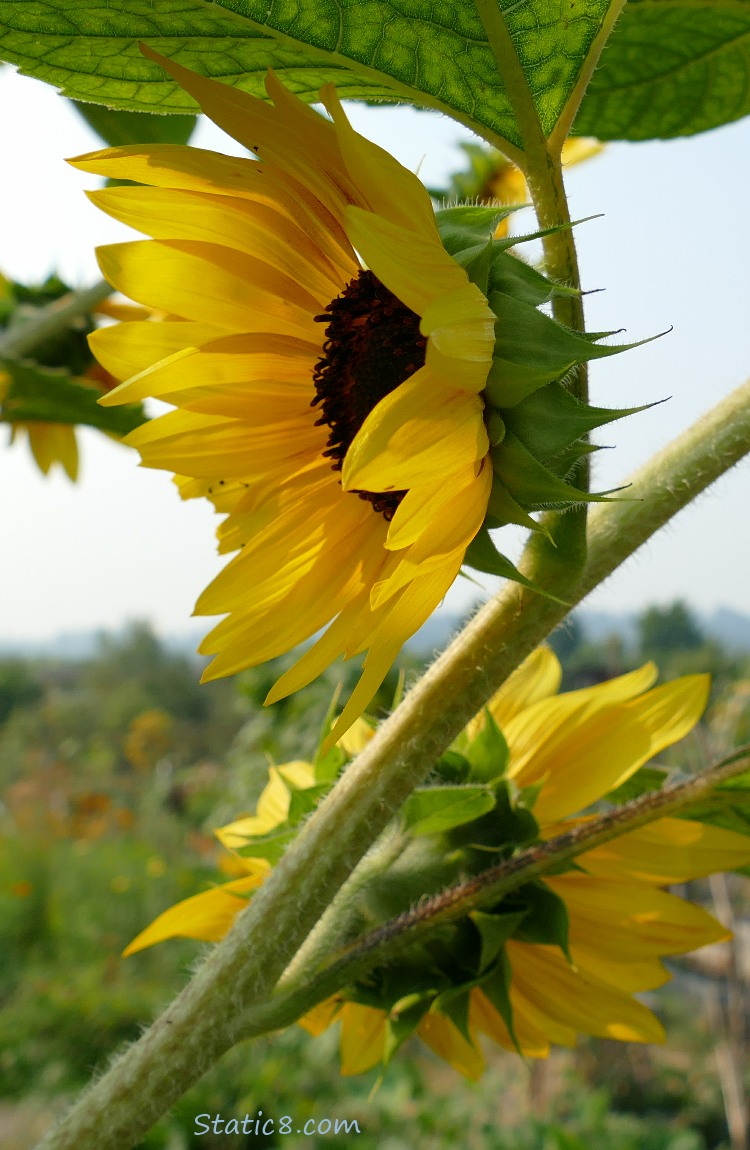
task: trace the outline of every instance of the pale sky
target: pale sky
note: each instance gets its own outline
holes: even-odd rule
[[[609,146],[605,154],[571,171],[568,182],[574,217],[605,214],[577,229],[584,288],[606,290],[585,301],[590,330],[627,328],[621,339],[636,340],[673,327],[661,340],[593,366],[592,401],[603,406],[632,406],[671,396],[669,402],[602,431],[599,438],[617,449],[599,454],[595,472],[598,489],[611,488],[746,377],[750,367],[747,274],[750,263],[750,234],[746,222],[747,156],[750,149],[750,120],[702,136],[675,142]],[[0,448],[0,640],[42,638],[73,630],[120,627],[127,619],[148,618],[161,633],[195,631],[203,625],[190,617],[194,599],[220,567],[212,539],[216,520],[208,505],[180,502],[166,473],[138,468],[137,455],[92,432],[83,432],[81,479],[74,487],[61,472],[44,479],[31,463],[26,443]],[[62,158],[99,147],[97,138],[52,88],[3,68],[0,73],[0,153],[3,158],[1,271],[28,283],[55,270],[79,287],[97,277],[93,246],[136,236],[92,208],[82,191],[98,182],[67,167]],[[597,610],[628,611],[682,596],[703,611],[722,605],[750,613],[750,544],[746,525],[750,500],[750,468],[741,465],[678,518],[587,601]],[[456,144],[470,135],[445,117],[403,109],[352,107],[349,112],[357,129],[384,146],[431,184],[461,163]],[[205,123],[194,141],[203,147],[242,151]],[[445,604],[460,611],[476,593],[461,579]],[[520,537],[508,533],[506,551],[517,555]]]

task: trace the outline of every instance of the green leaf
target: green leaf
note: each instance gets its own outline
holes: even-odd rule
[[[117,146],[135,143],[157,143],[186,144],[190,138],[197,122],[196,115],[182,115],[162,116],[151,113],[129,111],[104,107],[100,104],[83,103],[72,99],[71,104],[108,146]]]
[[[26,72],[57,86],[77,99],[144,111],[194,112],[194,103],[152,62],[143,59],[138,49],[139,39],[184,65],[258,95],[263,95],[263,79],[269,66],[301,97],[314,101],[323,82],[334,80],[343,98],[410,102],[445,112],[471,127],[484,126],[485,134],[518,147],[522,144],[493,48],[471,0],[347,0],[339,5],[326,0],[298,0],[294,3],[269,4],[266,0],[101,0],[0,1],[0,55]],[[609,0],[567,0],[562,20],[560,6],[550,0],[504,0],[505,20],[532,90],[543,131],[551,132],[575,85],[587,55],[609,12]]]
[[[462,251],[485,245],[492,237],[499,222],[526,205],[483,206],[479,205],[462,205],[438,210],[435,214],[435,221],[444,248],[454,257],[458,256]]]
[[[612,333],[579,333],[563,326],[530,304],[502,292],[494,292],[488,301],[499,322],[496,329],[495,358],[503,363],[502,371],[494,364],[489,373],[486,390],[490,403],[502,410],[514,406],[534,389],[531,385],[534,379],[538,380],[537,386],[558,379],[576,364],[613,355],[640,345],[636,343],[617,345],[602,345],[594,341]],[[520,393],[511,375],[510,365],[519,365],[524,373],[519,377],[525,386]]]
[[[33,422],[37,421],[90,426],[119,437],[124,436],[147,420],[141,405],[125,405],[115,408],[104,408],[96,402],[103,392],[99,389],[71,376],[66,372],[32,366],[11,360],[0,360],[0,371],[10,376],[10,387],[0,407],[5,422]]]
[[[483,713],[484,720],[479,731],[467,748],[466,754],[471,765],[470,780],[475,782],[490,783],[504,774],[509,760],[509,751],[507,743],[491,712],[485,707]]]
[[[471,986],[461,986],[450,988],[438,995],[434,1003],[434,1010],[448,1018],[456,1027],[466,1041],[471,1045],[475,1045],[469,1026],[469,1017]]]
[[[592,134],[601,139],[643,140],[695,134],[750,114],[750,4],[742,0],[632,0],[627,5],[604,50],[574,124],[576,134]]]
[[[415,789],[405,802],[401,811],[404,829],[416,836],[438,834],[472,821],[492,810],[495,804],[494,794],[485,786],[435,786]]]

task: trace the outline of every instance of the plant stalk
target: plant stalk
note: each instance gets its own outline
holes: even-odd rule
[[[90,287],[71,292],[39,309],[38,314],[22,323],[12,326],[0,335],[0,359],[33,357],[34,348],[63,332],[75,318],[88,314],[100,303],[111,295],[114,289],[108,282],[102,279]]]
[[[326,798],[228,934],[165,1013],[79,1101],[57,1128],[40,1143],[47,1150],[128,1150],[240,1035],[248,1010],[267,999],[293,957],[353,869],[430,766],[505,679],[568,612],[565,606],[509,583],[475,617],[413,689]],[[682,508],[750,451],[750,385],[748,381],[653,459],[633,478],[629,501],[598,506],[590,518],[591,540],[586,567],[577,587],[565,591],[573,607]],[[549,575],[527,558],[520,566],[544,586]]]

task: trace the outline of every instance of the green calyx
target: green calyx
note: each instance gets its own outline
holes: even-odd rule
[[[539,841],[539,828],[532,812],[535,791],[521,791],[505,775],[510,755],[504,736],[487,709],[482,718],[463,733],[437,763],[430,785],[417,788],[407,800],[391,833],[401,844],[395,859],[392,850],[383,872],[373,874],[359,895],[360,927],[369,930],[397,917],[427,895],[439,899],[443,891],[474,876]],[[562,900],[542,881],[531,881],[505,898],[435,929],[341,992],[342,999],[378,1008],[386,1015],[385,1064],[431,1011],[449,1018],[468,1042],[473,1042],[469,1021],[470,993],[479,987],[501,1015],[513,1039],[513,1022],[509,996],[511,972],[504,945],[511,939],[556,946],[568,957],[568,913]]]
[[[614,332],[582,333],[569,329],[539,309],[557,296],[581,294],[564,284],[555,283],[512,251],[517,245],[561,229],[549,229],[518,237],[496,238],[496,231],[520,205],[497,207],[470,206],[449,208],[436,212],[436,221],[443,245],[485,295],[496,317],[494,354],[483,395],[494,483],[484,524],[466,552],[466,565],[481,571],[510,578],[531,587],[510,562],[497,551],[488,531],[512,523],[536,531],[544,530],[530,513],[542,510],[564,510],[584,503],[607,500],[612,492],[593,494],[575,485],[576,471],[586,456],[599,449],[588,441],[589,434],[595,429],[651,406],[611,409],[591,406],[578,400],[565,385],[581,364],[625,351],[639,343],[616,345],[600,343]]]
[[[346,907],[344,941],[356,945],[356,938],[396,919],[426,898],[434,898],[542,840],[533,809],[538,787],[521,789],[506,775],[510,759],[509,745],[487,707],[437,761],[428,784],[414,790],[374,847],[367,864],[365,881],[355,879]],[[479,987],[501,1015],[514,1042],[510,989],[511,971],[504,946],[511,940],[557,946],[568,959],[568,917],[564,902],[541,880],[533,880],[478,911],[469,911],[451,923],[439,925],[337,993],[340,1000],[360,1003],[383,1011],[386,1020],[385,1065],[416,1030],[428,1012],[448,1017],[470,1043],[469,1011],[471,991]],[[346,765],[348,755],[337,745],[325,759],[316,758],[312,785],[299,787],[281,776],[289,795],[289,817],[267,834],[247,836],[244,846],[234,848],[239,855],[267,859],[273,866],[298,832],[306,814],[322,799]]]

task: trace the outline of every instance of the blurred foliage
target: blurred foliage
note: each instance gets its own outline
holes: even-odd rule
[[[101,635],[95,655],[79,661],[0,659],[0,1118],[0,1138],[9,1150],[26,1148],[82,1085],[180,989],[202,946],[180,939],[121,960],[121,948],[163,909],[216,881],[219,853],[211,829],[252,810],[272,761],[313,756],[323,719],[340,678],[346,692],[356,678],[357,666],[332,668],[306,691],[264,710],[261,700],[292,656],[229,680],[199,685],[200,661],[165,646],[144,623],[135,623],[120,635]],[[251,1146],[320,1147],[355,1144],[363,1150],[423,1150],[455,1146],[488,1150],[712,1150],[729,1145],[713,1053],[713,1037],[693,975],[685,969],[658,1008],[669,1015],[670,1046],[664,1050],[590,1041],[532,1068],[513,1056],[493,1051],[482,1082],[468,1085],[428,1052],[415,1046],[389,1068],[375,1092],[376,1072],[352,1080],[339,1077],[335,1028],[313,1041],[298,1028],[230,1052],[147,1137],[140,1150],[235,1150]],[[696,746],[677,748],[685,767],[704,745],[730,745],[750,726],[750,674],[723,652],[728,668]],[[196,1133],[195,1115],[254,1116],[260,1111],[276,1119],[289,1114],[300,1129],[309,1118],[357,1120],[359,1135],[273,1136]],[[575,686],[638,663],[640,651],[587,641],[583,627],[575,622],[554,638]],[[375,701],[379,714],[388,711],[398,682],[395,670]],[[419,669],[419,659],[402,656],[407,678]]]

